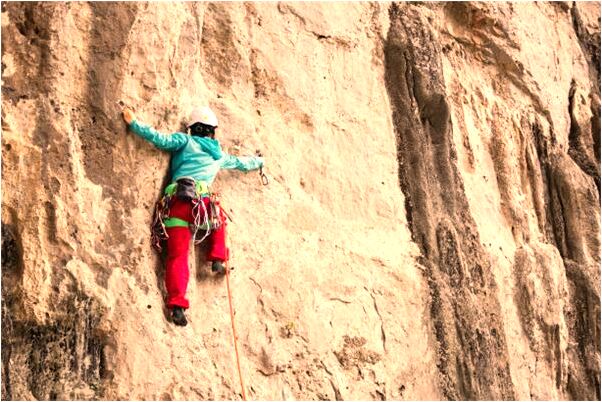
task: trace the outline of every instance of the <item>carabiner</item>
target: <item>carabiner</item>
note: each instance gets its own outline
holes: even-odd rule
[[[264,185],[265,186],[269,184],[269,180],[266,174],[264,173],[263,172],[261,168],[259,173],[262,185]]]
[[[264,185],[265,186],[269,184],[269,181],[267,175],[263,172],[263,168],[261,167],[260,166],[259,171],[260,178],[262,185]],[[261,151],[259,150],[260,149],[256,150],[256,156],[261,157],[263,156]]]

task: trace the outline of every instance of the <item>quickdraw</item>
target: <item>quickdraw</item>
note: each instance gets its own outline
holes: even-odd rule
[[[218,193],[209,193],[209,201],[208,206],[206,206],[202,196],[192,200],[193,205],[192,214],[194,219],[193,228],[194,233],[193,237],[195,244],[199,244],[214,230],[220,227],[224,222],[225,216],[229,217],[220,205]],[[205,230],[204,235],[199,239],[197,239],[197,233],[199,229]]]
[[[210,201],[209,205],[210,209],[210,225],[212,229],[219,228],[223,223],[222,219],[222,215],[220,212],[222,209],[220,205],[219,197],[219,193],[212,193],[210,196]]]
[[[265,186],[269,184],[269,181],[267,175],[263,172],[263,168],[260,168],[259,171],[261,183]]]
[[[171,195],[166,194],[156,203],[155,208],[153,220],[151,227],[151,241],[153,246],[161,253],[162,247],[162,243],[168,239],[167,230],[164,221],[169,215],[169,206],[171,199]]]
[[[269,184],[269,180],[267,176],[263,171],[263,167],[260,167],[259,170],[260,180],[263,186],[264,185],[265,186]],[[263,156],[261,151],[260,150],[256,150],[256,154],[258,157],[262,157]]]

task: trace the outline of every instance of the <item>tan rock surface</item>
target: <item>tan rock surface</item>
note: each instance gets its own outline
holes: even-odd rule
[[[168,322],[163,304],[163,262],[150,246],[149,229],[153,206],[168,179],[168,156],[128,131],[121,119],[119,100],[134,108],[140,118],[163,132],[180,131],[192,106],[208,102],[220,118],[219,138],[230,153],[250,154],[263,150],[271,183],[262,188],[256,173],[221,172],[215,184],[234,220],[229,226],[233,288],[243,372],[249,399],[600,399],[600,3],[4,3],[2,14],[2,399],[240,399],[225,282],[212,276],[199,248],[191,265],[189,327],[179,328]]]

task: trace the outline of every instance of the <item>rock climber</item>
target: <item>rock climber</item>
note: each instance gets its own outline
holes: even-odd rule
[[[212,204],[213,198],[209,189],[220,169],[235,169],[245,172],[262,168],[264,161],[260,156],[237,157],[223,152],[219,141],[214,138],[219,121],[213,111],[208,107],[201,107],[193,110],[187,128],[188,134],[183,133],[163,134],[137,120],[132,110],[128,108],[123,109],[123,117],[131,131],[152,143],[158,148],[171,153],[170,173],[172,178],[171,184],[165,189],[175,196],[169,198],[164,226],[167,240],[167,255],[165,279],[167,294],[166,305],[171,311],[171,317],[174,324],[181,326],[188,325],[184,310],[189,308],[189,302],[186,297],[186,291],[189,278],[188,253],[193,231],[197,230],[200,220],[208,224],[210,220],[219,222],[216,227],[208,233],[210,243],[207,260],[212,261],[212,271],[219,274],[226,273],[224,265],[230,255],[226,243],[226,219],[222,209]]]

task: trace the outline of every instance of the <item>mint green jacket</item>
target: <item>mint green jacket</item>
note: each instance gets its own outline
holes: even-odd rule
[[[172,154],[170,169],[171,176],[173,181],[183,177],[191,177],[198,181],[204,181],[207,185],[211,185],[220,169],[235,169],[245,172],[257,169],[263,166],[263,158],[255,156],[238,157],[227,154],[223,152],[219,141],[206,137],[191,136],[183,133],[163,134],[148,126],[134,120],[129,126],[130,130],[153,144],[160,149],[168,151]]]

